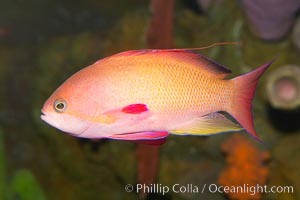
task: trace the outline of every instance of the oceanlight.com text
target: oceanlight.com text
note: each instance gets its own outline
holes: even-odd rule
[[[274,186],[262,185],[256,184],[258,185],[253,185],[245,184],[237,186],[222,186],[215,184],[202,184],[204,185],[187,184],[183,185],[179,184],[174,184],[170,186],[157,183],[154,184],[147,185],[145,184],[135,184],[137,185],[128,184],[124,187],[126,192],[133,192],[138,193],[142,192],[147,194],[154,193],[160,194],[164,195],[171,192],[176,193],[187,193],[202,194],[206,192],[211,193],[247,193],[251,195],[254,195],[258,193],[275,193],[273,194],[280,193],[294,193],[294,186]]]
[[[293,193],[294,189],[293,186],[276,186],[258,185],[260,184],[254,185],[245,184],[238,186],[221,186],[214,184],[210,184],[208,187],[208,191],[211,193],[249,193],[250,195],[254,195],[258,193],[283,193]]]

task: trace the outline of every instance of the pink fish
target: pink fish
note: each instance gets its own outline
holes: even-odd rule
[[[107,138],[125,140],[142,141],[146,143],[162,143],[169,134],[182,135],[213,135],[217,133],[245,130],[255,138],[259,139],[254,127],[251,110],[253,97],[258,80],[273,61],[265,64],[253,71],[235,78],[226,81],[225,77],[232,72],[227,68],[201,55],[190,51],[178,49],[168,50],[136,50],[119,53],[103,59],[81,70],[70,77],[53,93],[43,106],[41,118],[49,124],[76,137],[91,138]],[[238,124],[231,121],[221,111],[225,111],[237,120]]]

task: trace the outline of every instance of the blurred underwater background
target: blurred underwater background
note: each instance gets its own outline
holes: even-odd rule
[[[300,0],[237,0],[233,1],[215,0],[126,0],[122,1],[88,0],[1,0],[0,17],[0,200],[81,199],[216,199],[276,199],[295,200],[300,199],[300,36]],[[233,71],[232,77],[251,71],[275,57],[275,61],[259,83],[253,103],[254,122],[258,133],[265,143],[258,143],[245,132],[221,134],[209,137],[191,137],[169,136],[167,142],[160,147],[113,140],[90,140],[73,137],[49,126],[40,119],[41,107],[50,94],[72,74],[102,58],[125,50],[151,48],[179,48],[200,47],[223,41],[241,43],[241,45],[218,46],[198,52],[228,67]],[[126,192],[125,185],[132,184],[134,188],[137,183],[153,184],[157,183],[171,187],[176,184],[187,187],[191,184],[200,188],[205,184],[214,184],[222,186],[256,185],[279,186],[293,186],[293,192],[244,193],[196,192],[178,192],[170,191],[166,194],[136,192],[136,188],[131,192]]]

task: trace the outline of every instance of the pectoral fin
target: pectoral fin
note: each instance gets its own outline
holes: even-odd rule
[[[116,117],[110,114],[100,114],[102,115],[98,115],[98,116],[93,118],[94,120],[94,121],[104,124],[110,124],[114,123],[117,119]]]
[[[180,125],[176,127],[172,130],[169,132],[171,133],[179,135],[209,135],[226,132],[243,130],[243,128],[239,125],[233,122],[224,116],[223,114],[215,112],[198,118],[192,119],[192,120]]]
[[[118,109],[110,110],[100,114],[100,115],[94,117],[90,120],[103,124],[109,124],[118,123],[118,125],[127,125],[127,126],[131,124],[147,118],[151,116],[151,112],[150,112],[145,104],[138,103],[136,104],[132,104]]]

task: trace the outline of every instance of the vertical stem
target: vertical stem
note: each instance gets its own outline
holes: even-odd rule
[[[149,48],[171,48],[173,43],[173,14],[174,0],[151,0],[152,17],[146,37],[147,37],[147,44]],[[141,144],[138,144],[137,149],[138,171],[138,183],[149,185],[154,182],[157,176],[160,152],[159,151],[159,146],[153,146]],[[141,198],[145,198],[147,195],[143,191],[139,194]]]
[[[152,0],[151,3],[152,18],[149,27],[146,37],[147,37],[147,44],[149,48],[171,48],[173,44],[173,14],[174,0]]]

